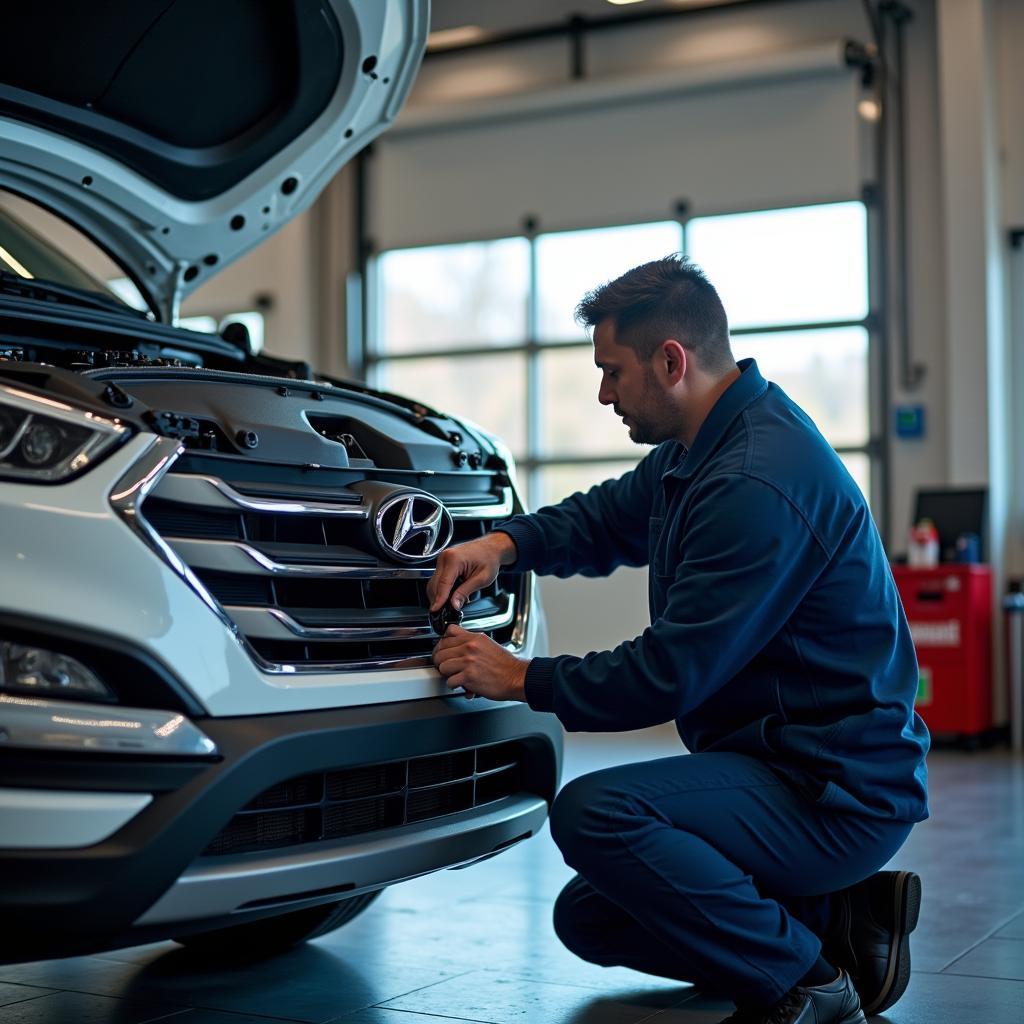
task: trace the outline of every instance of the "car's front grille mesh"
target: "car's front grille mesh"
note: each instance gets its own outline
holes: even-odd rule
[[[477,808],[517,793],[522,786],[524,747],[520,742],[508,742],[411,759],[303,775],[269,787],[237,813],[205,849],[205,856],[223,856],[283,848],[370,833]]]
[[[382,663],[428,664],[436,637],[427,626],[426,584],[432,570],[429,564],[400,564],[383,559],[372,541],[372,527],[357,492],[341,487],[314,502],[300,490],[294,501],[279,486],[271,492],[241,489],[220,478],[170,473],[143,502],[139,513],[191,569],[195,577],[222,606],[257,657],[269,666],[299,666],[308,671],[321,666],[372,666]],[[525,586],[522,575],[502,573],[494,584],[480,591],[464,611],[468,626],[506,644],[516,636],[516,615]],[[493,488],[454,498],[462,513],[455,513],[453,544],[481,536],[506,516],[493,514],[509,493],[489,473],[478,476],[477,486]]]

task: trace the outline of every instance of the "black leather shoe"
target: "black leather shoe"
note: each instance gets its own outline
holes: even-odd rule
[[[857,993],[848,974],[842,970],[837,980],[826,985],[794,988],[774,1007],[763,1011],[738,1010],[721,1024],[867,1024]]]
[[[882,871],[839,894],[841,912],[837,930],[824,944],[824,956],[832,963],[848,972],[852,977],[866,1015],[880,1013],[895,1003],[904,993],[909,982],[911,970],[909,935],[917,927],[921,898],[921,880],[915,873],[903,871]]]

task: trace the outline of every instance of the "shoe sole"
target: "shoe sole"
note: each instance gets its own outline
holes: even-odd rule
[[[921,899],[921,880],[914,872],[897,872],[894,879],[894,914],[890,924],[893,936],[883,985],[874,999],[862,1007],[866,1015],[880,1013],[894,1004],[902,997],[909,983],[911,968],[909,937],[918,924]]]

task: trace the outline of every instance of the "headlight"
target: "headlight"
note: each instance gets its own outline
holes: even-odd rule
[[[88,700],[116,701],[115,695],[90,669],[74,658],[44,648],[0,641],[0,690],[15,693],[31,693],[47,697],[75,697]]]
[[[119,423],[59,401],[0,385],[0,478],[42,482],[59,482],[87,468],[126,435],[128,429]]]

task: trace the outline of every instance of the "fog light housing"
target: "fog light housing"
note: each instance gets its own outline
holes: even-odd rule
[[[43,648],[3,641],[0,645],[0,691],[24,694],[34,694],[50,698],[75,698],[92,701],[116,702],[116,696],[92,671],[75,658]]]

